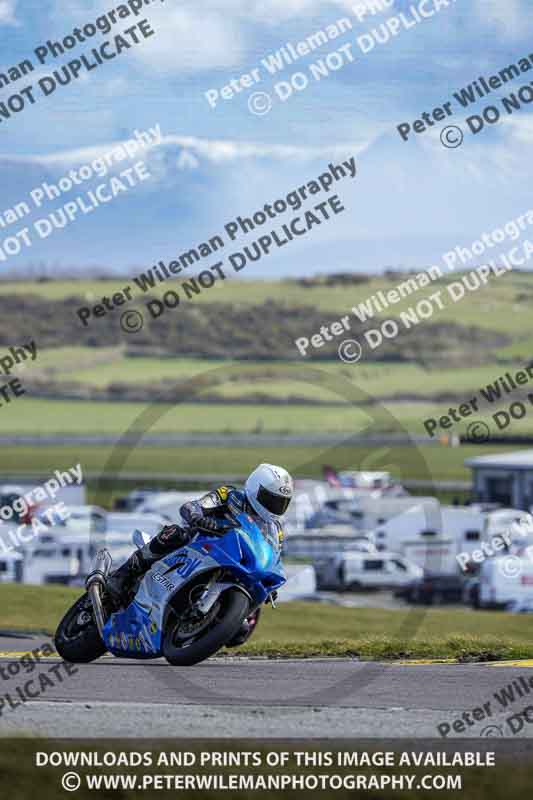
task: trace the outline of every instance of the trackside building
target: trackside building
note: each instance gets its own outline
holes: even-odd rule
[[[477,501],[486,502],[496,502],[508,507],[524,510],[529,510],[533,505],[533,450],[524,450],[515,452],[493,455],[481,456],[465,460],[465,465],[471,468],[473,473],[473,492]]]

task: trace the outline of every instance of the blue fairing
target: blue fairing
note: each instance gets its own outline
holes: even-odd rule
[[[246,514],[242,513],[237,516],[238,525],[223,536],[200,535],[190,544],[159,560],[146,575],[138,589],[134,600],[128,608],[111,615],[104,628],[104,641],[109,650],[117,656],[133,658],[155,658],[161,656],[162,628],[166,618],[165,611],[172,597],[196,576],[223,567],[225,574],[224,581],[238,583],[250,596],[254,607],[263,603],[270,594],[285,583],[286,579],[280,557],[279,544],[262,532],[253,520]]]

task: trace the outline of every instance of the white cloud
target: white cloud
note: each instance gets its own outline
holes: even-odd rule
[[[179,73],[221,68],[231,68],[243,63],[247,52],[258,32],[257,27],[251,32],[250,25],[274,26],[292,19],[298,19],[310,26],[310,30],[316,28],[316,15],[322,11],[335,9],[337,13],[348,11],[350,0],[204,0],[200,3],[195,0],[184,0],[178,8],[155,5],[146,9],[146,15],[157,34],[143,42],[142,46],[131,51],[131,55],[144,66],[162,72],[174,72]],[[54,16],[70,19],[77,22],[88,21],[91,15],[72,0],[56,0]],[[105,0],[99,0],[93,13],[95,17],[109,11],[109,3]]]
[[[15,17],[16,4],[17,0],[0,0],[0,24],[19,24]]]
[[[511,37],[517,36],[523,34],[526,21],[525,16],[527,12],[527,7],[523,4],[522,0],[476,0],[477,13],[482,21],[489,23],[498,22],[501,29],[504,33]]]
[[[526,114],[521,116],[511,116],[502,118],[501,122],[509,133],[511,137],[515,139],[517,143],[524,143],[529,144],[533,143],[533,115],[529,114]]]
[[[155,32],[154,36],[142,41],[142,46],[132,49],[130,55],[146,68],[157,71],[182,73],[205,69],[233,67],[243,59],[244,49],[241,22],[241,0],[237,0],[238,10],[234,8],[235,2],[230,2],[228,7],[222,2],[209,2],[195,4],[187,0],[174,9],[168,4],[147,7],[145,15]],[[92,13],[70,0],[55,0],[54,16],[69,19],[78,24],[109,12],[110,8],[108,0],[98,0]],[[121,27],[116,25],[112,33],[120,33]],[[125,19],[123,27],[127,27]]]
[[[388,7],[383,2],[380,7],[379,2],[368,0],[228,0],[207,0],[202,5],[202,9],[206,5],[213,9],[232,13],[244,21],[278,24],[289,19],[308,17],[310,22],[316,22],[316,15],[322,12],[341,10],[349,13],[354,16],[352,10],[355,4],[363,5],[368,2],[369,10],[373,8],[373,12],[369,14],[369,19],[379,19],[381,14],[392,15],[394,11],[393,7]]]
[[[316,147],[285,145],[276,145],[226,140],[215,140],[170,134],[162,136],[161,146],[178,146],[189,153],[187,166],[192,166],[192,158],[200,157],[213,164],[222,164],[239,160],[271,159],[277,161],[298,162],[359,155],[369,146],[369,143],[350,143]],[[126,140],[99,145],[39,155],[16,156],[0,155],[0,159],[21,163],[31,163],[52,167],[87,163],[108,153]],[[155,149],[158,145],[152,145],[151,149]]]
[[[369,143],[354,143],[322,145],[316,147],[291,145],[276,145],[226,140],[215,140],[173,135],[163,136],[163,144],[179,145],[195,152],[209,161],[218,164],[245,159],[257,159],[268,158],[278,161],[307,161],[351,155],[359,155],[367,148]]]
[[[148,15],[156,35],[143,42],[143,46],[135,49],[134,56],[149,67],[162,71],[195,71],[199,69],[227,68],[237,65],[243,57],[244,47],[241,29],[237,22],[228,13],[183,7],[174,10],[158,9]]]

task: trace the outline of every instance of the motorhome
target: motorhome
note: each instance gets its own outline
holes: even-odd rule
[[[374,515],[374,523],[372,527],[377,548],[381,550],[387,550],[401,552],[406,544],[432,542],[437,539],[442,539],[442,524],[439,502],[433,498],[424,498],[424,502],[411,504],[403,509],[399,509],[398,513],[387,515],[384,511],[383,516]]]
[[[312,529],[303,531],[289,530],[284,545],[284,553],[290,558],[305,558],[313,561],[329,557],[346,550],[359,550],[363,552],[377,552],[371,535],[360,534],[350,526],[335,525],[324,529]]]
[[[94,505],[67,505],[68,515],[62,524],[72,530],[74,529],[100,533],[104,532],[107,528],[107,512],[101,507]]]
[[[350,524],[356,529],[362,532],[367,532],[394,520],[413,509],[421,509],[424,513],[426,518],[425,527],[434,527],[437,523],[440,510],[440,505],[438,499],[431,497],[414,497],[410,496],[394,497],[372,497],[366,492],[356,489],[333,490],[324,502],[319,510],[307,520],[306,527],[311,528],[326,527],[333,523]]]
[[[158,513],[148,513],[137,511],[133,512],[115,511],[108,511],[98,506],[89,505],[85,506],[68,506],[68,516],[62,524],[65,529],[71,531],[89,532],[99,534],[110,532],[131,534],[136,528],[140,528],[151,536],[155,535],[164,525],[168,524],[168,518]]]
[[[24,552],[24,583],[36,584],[57,583],[68,585],[80,585],[90,570],[97,550],[104,546],[109,550],[113,559],[114,568],[119,566],[132,554],[131,529],[128,535],[110,532],[66,531],[61,527],[51,527],[46,533],[40,534]]]
[[[397,481],[393,480],[389,472],[381,471],[362,471],[352,470],[336,471],[333,467],[325,465],[323,470],[325,478],[330,486],[339,487],[348,487],[362,490],[368,495],[370,492],[373,497],[380,497],[386,494],[399,496],[408,494],[406,491]]]
[[[140,529],[151,537],[155,536],[160,531],[162,527],[169,524],[169,518],[159,513],[137,512],[108,512],[106,520],[107,524],[106,531],[115,534],[122,533],[126,536],[131,537],[132,532],[136,529]]]
[[[26,549],[24,553],[24,583],[39,584],[56,583],[68,585],[72,584],[88,569],[97,549],[91,538],[90,534],[66,534],[62,529],[50,528],[46,534],[39,535],[32,544],[31,548]]]
[[[405,596],[413,600],[431,603],[436,601],[461,600],[465,575],[461,572],[457,556],[461,553],[469,554],[479,548],[485,537],[486,517],[482,511],[468,507],[424,505],[419,507],[415,506],[377,528],[374,533],[376,545],[380,550],[396,551],[421,568],[424,574],[424,579],[413,585]]]
[[[528,528],[533,527],[533,516],[527,512],[515,509],[500,509],[491,511],[486,514],[486,534],[489,539],[496,535],[511,531],[516,531],[519,527]]]

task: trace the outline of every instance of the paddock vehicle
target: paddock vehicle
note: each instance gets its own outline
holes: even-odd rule
[[[530,547],[520,554],[509,554],[487,559],[480,567],[479,576],[470,582],[468,595],[464,598],[476,608],[500,609],[509,608],[518,603],[529,601],[533,592],[533,562],[531,558],[533,551]]]
[[[355,551],[346,551],[322,562],[314,563],[316,568],[318,589],[345,590],[359,590],[368,589],[397,588],[405,586],[422,577],[423,573],[422,569],[411,563],[396,553],[367,553]]]

